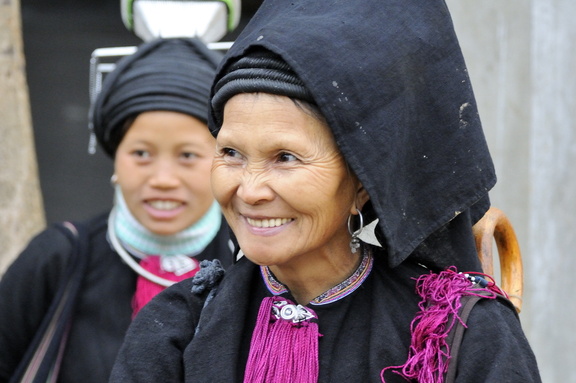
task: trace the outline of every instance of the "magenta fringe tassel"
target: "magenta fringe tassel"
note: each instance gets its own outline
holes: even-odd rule
[[[411,343],[409,351],[408,359],[404,365],[384,368],[381,373],[382,382],[385,383],[384,375],[387,370],[391,370],[409,381],[413,380],[419,383],[443,383],[450,357],[450,351],[445,338],[458,320],[465,326],[458,315],[461,304],[460,299],[465,295],[474,295],[492,299],[496,298],[496,293],[501,293],[493,282],[489,283],[487,289],[481,289],[482,292],[489,291],[494,294],[488,296],[475,292],[471,282],[465,274],[459,273],[452,267],[439,273],[431,273],[420,276],[416,282],[416,291],[422,298],[419,304],[419,312],[411,323]]]
[[[261,304],[250,347],[250,351],[245,372],[244,383],[316,383],[318,379],[318,344],[319,334],[316,314],[309,308],[295,304],[283,297],[265,297]]]

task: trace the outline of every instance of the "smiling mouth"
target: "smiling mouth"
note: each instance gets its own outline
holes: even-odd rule
[[[271,228],[281,226],[289,222],[293,221],[293,219],[287,218],[282,218],[262,219],[258,219],[246,218],[249,225],[252,226],[260,228]]]
[[[183,204],[180,202],[169,200],[150,200],[152,201],[148,201],[148,204],[155,209],[164,211],[173,210],[181,206]]]

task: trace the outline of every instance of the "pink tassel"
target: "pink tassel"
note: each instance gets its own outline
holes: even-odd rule
[[[461,320],[458,314],[461,305],[460,300],[463,295],[474,295],[494,299],[498,291],[491,282],[488,287],[488,291],[493,292],[492,296],[475,293],[471,283],[467,276],[458,272],[453,267],[439,273],[432,273],[420,276],[416,283],[416,291],[422,298],[419,304],[420,311],[413,320],[411,324],[411,330],[412,336],[408,359],[404,365],[384,368],[381,374],[381,380],[385,383],[384,374],[387,370],[391,370],[408,380],[413,379],[420,383],[443,383],[448,367],[450,351],[446,342],[446,337],[454,325]]]
[[[132,301],[132,305],[133,311],[132,318],[155,296],[166,288],[165,287],[150,281],[144,277],[139,275],[137,279],[136,287],[136,291]],[[198,267],[181,275],[177,275],[173,273],[162,270],[159,256],[149,256],[140,261],[140,265],[146,270],[165,279],[171,280],[177,282],[191,277],[195,275],[199,269]]]
[[[320,336],[318,331],[317,316],[312,310],[280,297],[267,297],[262,301],[251,343],[249,356],[244,379],[244,383],[316,383],[318,379],[318,340]]]

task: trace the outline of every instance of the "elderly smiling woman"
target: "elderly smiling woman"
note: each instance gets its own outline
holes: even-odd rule
[[[218,134],[217,152],[212,171],[215,196],[225,211],[225,216],[241,244],[242,249],[252,262],[267,266],[277,278],[290,287],[290,291],[298,302],[307,303],[351,275],[360,263],[361,257],[351,255],[350,240],[346,224],[349,214],[358,214],[357,207],[363,206],[368,196],[358,179],[348,168],[326,124],[287,97],[259,93],[237,94],[227,102],[224,114],[225,123]]]
[[[489,207],[488,190],[495,184],[495,177],[465,66],[445,3],[441,0],[382,0],[336,2],[332,1],[265,1],[221,63],[212,91],[211,125],[217,141],[211,179],[213,192],[244,254],[216,286],[209,268],[161,293],[135,318],[113,371],[113,382],[381,382],[540,382],[537,364],[512,305],[494,284],[480,275],[471,227]],[[358,237],[365,223],[377,220],[375,234],[382,246],[362,242]],[[473,307],[467,320],[459,307]]]

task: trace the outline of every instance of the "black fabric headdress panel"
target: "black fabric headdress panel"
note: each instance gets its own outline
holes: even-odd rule
[[[216,76],[217,82],[239,58],[256,47],[262,47],[281,56],[306,86],[328,123],[344,156],[369,193],[371,208],[379,219],[378,234],[387,249],[390,266],[398,265],[409,256],[437,267],[453,265],[468,269],[479,269],[469,228],[489,207],[488,192],[496,182],[493,165],[485,140],[467,71],[448,10],[443,0],[282,1],[266,0],[225,57]],[[219,116],[212,110],[210,127],[217,135]]]
[[[146,111],[162,110],[179,112],[191,115],[207,123],[210,88],[221,54],[211,51],[200,40],[187,38],[172,38],[170,39],[157,39],[140,45],[135,53],[120,60],[113,72],[106,76],[102,89],[92,107],[91,113],[94,132],[100,144],[109,156],[113,157],[124,133],[123,125],[127,118]]]

